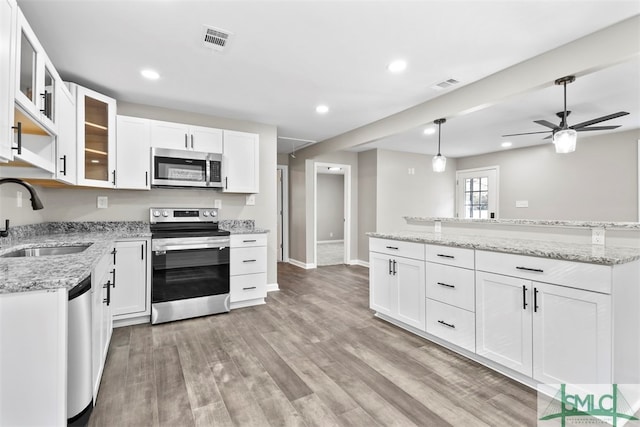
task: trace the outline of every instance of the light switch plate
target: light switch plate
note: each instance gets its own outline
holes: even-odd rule
[[[251,194],[246,196],[246,205],[255,205],[255,194]]]
[[[97,208],[101,209],[105,209],[108,208],[108,197],[106,196],[98,196],[97,199]]]
[[[593,228],[592,231],[592,244],[597,245],[604,245],[605,243],[605,229],[603,228]]]

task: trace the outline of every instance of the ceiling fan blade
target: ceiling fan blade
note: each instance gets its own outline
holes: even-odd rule
[[[551,139],[553,135],[550,135],[544,138],[543,139],[543,140],[550,139]]]
[[[618,128],[621,125],[614,125],[610,126],[602,126],[588,127],[584,127],[576,129],[575,130],[579,132],[588,131],[592,131],[609,130]]]
[[[502,135],[502,137],[519,136],[524,135],[539,134],[544,133],[548,133],[552,131],[539,131],[537,132],[520,133],[512,134]]]
[[[622,111],[590,120],[571,126],[569,127],[576,130],[578,130],[581,128],[605,121],[624,116],[630,113]]]
[[[546,120],[535,120],[534,123],[540,124],[540,125],[548,127],[551,129],[555,129],[554,130],[559,128],[557,125],[550,122]]]

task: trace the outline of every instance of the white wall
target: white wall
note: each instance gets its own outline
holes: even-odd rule
[[[344,240],[344,176],[339,174],[318,174],[317,179],[317,210],[318,214],[317,219],[317,242],[333,240]]]
[[[358,153],[358,253],[358,260],[368,261],[369,239],[366,232],[376,232],[377,213],[376,209],[377,203],[377,150],[371,150]]]
[[[531,147],[457,159],[458,170],[500,165],[499,211],[501,218],[511,219],[580,220],[609,221],[638,221],[638,152],[637,145],[640,138],[640,130],[624,131],[597,136],[590,136],[586,133],[579,133],[577,151],[569,154],[556,154],[552,144]],[[515,200],[528,200],[529,208],[515,208]]]
[[[256,206],[245,206],[245,194],[224,194],[218,191],[208,190],[153,189],[149,191],[115,190],[72,187],[62,188],[50,188],[36,187],[44,205],[44,210],[32,211],[28,199],[28,193],[21,187],[11,184],[6,184],[0,187],[0,220],[4,225],[4,218],[10,218],[12,224],[18,225],[54,221],[147,220],[149,207],[212,207],[215,199],[222,200],[221,219],[254,219],[257,227],[271,230],[268,234],[268,283],[277,283],[277,238],[276,147],[277,131],[275,126],[221,118],[205,115],[141,105],[118,102],[118,114],[257,133],[260,135],[260,193],[256,195]],[[108,196],[109,209],[96,209],[96,196]],[[15,208],[16,190],[23,190],[23,208]]]

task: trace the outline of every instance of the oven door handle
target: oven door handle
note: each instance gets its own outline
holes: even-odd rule
[[[208,243],[197,243],[187,244],[165,245],[156,245],[154,248],[154,252],[164,252],[185,250],[202,249],[216,249],[223,250],[228,246],[223,244],[212,242]]]

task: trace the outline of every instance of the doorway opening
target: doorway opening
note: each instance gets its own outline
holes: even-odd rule
[[[492,166],[490,167],[473,169],[461,170],[456,171],[456,217],[464,219],[495,219],[499,218],[498,210],[499,204],[499,192],[498,188],[499,176],[499,166]]]
[[[315,266],[324,266],[342,264],[348,264],[350,257],[350,165],[323,163],[316,163],[315,174],[315,217],[314,232]]]
[[[289,262],[289,235],[288,200],[288,165],[277,165],[277,207],[278,211],[277,232],[277,262]]]

